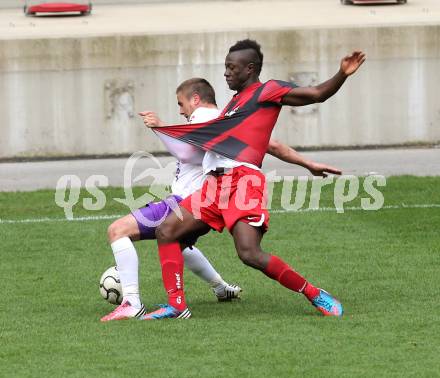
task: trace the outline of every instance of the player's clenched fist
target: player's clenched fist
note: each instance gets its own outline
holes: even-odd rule
[[[145,126],[150,127],[161,127],[166,125],[160,120],[160,119],[157,114],[151,111],[143,111],[145,112],[140,112],[139,114],[143,119]]]

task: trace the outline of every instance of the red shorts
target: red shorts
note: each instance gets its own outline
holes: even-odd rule
[[[208,175],[201,189],[184,199],[179,205],[192,213],[195,218],[201,220],[217,231],[221,232],[225,226],[230,232],[234,226],[238,221],[244,222],[256,227],[261,227],[264,233],[268,229],[269,217],[269,213],[266,207],[266,184],[265,177],[262,172],[244,166],[240,166],[229,170],[224,174],[219,176]]]

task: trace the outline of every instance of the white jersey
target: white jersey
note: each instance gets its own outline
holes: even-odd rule
[[[173,138],[169,137],[171,143],[166,143],[169,152],[178,158],[176,165],[176,174],[171,187],[172,193],[181,197],[184,198],[201,188],[204,180],[202,165],[202,161],[205,154],[203,150],[199,148]],[[216,108],[199,107],[193,112],[189,120],[189,123],[200,123],[209,121],[216,118],[220,115],[220,111]],[[158,133],[159,136],[165,134]]]

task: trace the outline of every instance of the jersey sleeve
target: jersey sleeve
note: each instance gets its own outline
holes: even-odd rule
[[[294,88],[298,87],[296,84],[288,82],[277,80],[270,80],[264,84],[264,87],[257,101],[260,103],[266,102],[280,104],[283,97],[288,93]]]

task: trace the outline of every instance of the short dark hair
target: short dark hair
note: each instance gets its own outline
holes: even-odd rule
[[[183,82],[178,86],[176,90],[176,94],[180,92],[184,92],[184,93],[189,99],[193,94],[197,93],[202,101],[206,103],[216,105],[217,107],[215,96],[215,92],[213,88],[209,82],[205,79],[201,78],[193,78],[187,80]]]
[[[261,51],[261,46],[255,40],[245,39],[246,40],[241,40],[236,42],[233,46],[230,47],[229,52],[230,53],[236,51],[251,49],[255,51],[255,52],[258,57],[259,61],[252,61],[256,67],[256,73],[259,75],[261,71],[263,64],[263,54]]]

